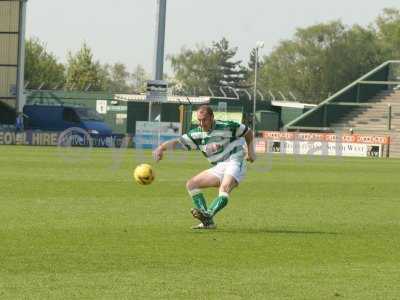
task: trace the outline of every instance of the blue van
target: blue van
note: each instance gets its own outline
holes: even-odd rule
[[[24,128],[28,130],[57,131],[63,131],[71,127],[78,127],[84,129],[91,135],[110,136],[112,132],[111,128],[106,124],[98,113],[90,108],[84,107],[58,106],[46,105],[25,105],[23,111],[25,116],[24,123]]]

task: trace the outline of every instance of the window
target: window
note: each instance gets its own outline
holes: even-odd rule
[[[91,109],[84,107],[77,107],[79,108],[75,108],[75,110],[80,119],[80,120],[87,121],[103,121],[101,116],[95,111]]]
[[[80,123],[80,120],[74,109],[70,108],[64,108],[63,113],[63,120],[67,122],[76,123]]]

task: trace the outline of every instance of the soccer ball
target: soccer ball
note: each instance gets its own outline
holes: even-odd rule
[[[151,184],[155,177],[154,171],[153,171],[152,167],[148,164],[141,164],[137,166],[134,171],[134,180],[139,184],[143,185],[147,185]]]

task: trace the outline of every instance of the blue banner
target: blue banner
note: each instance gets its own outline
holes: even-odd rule
[[[132,138],[130,135],[120,134],[112,134],[111,136],[91,135],[83,130],[69,129],[62,132],[25,131],[18,132],[14,131],[0,131],[0,145],[21,145],[44,146],[60,146],[107,147],[120,147],[123,145],[130,147],[132,146]]]

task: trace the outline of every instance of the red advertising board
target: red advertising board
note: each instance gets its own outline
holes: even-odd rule
[[[372,144],[386,145],[390,144],[390,137],[381,135],[355,134],[345,134],[323,133],[313,133],[291,132],[264,131],[263,131],[261,136],[265,139],[284,141],[291,141],[295,140],[300,141],[315,141],[336,142],[349,143]]]

